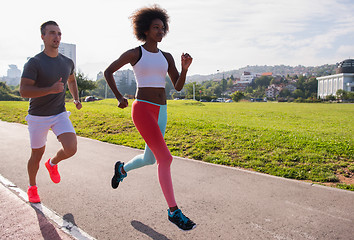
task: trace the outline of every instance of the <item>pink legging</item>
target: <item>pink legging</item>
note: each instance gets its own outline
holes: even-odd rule
[[[133,121],[136,127],[148,146],[151,150],[155,157],[158,165],[158,174],[159,182],[165,198],[169,207],[173,207],[177,206],[175,199],[174,194],[171,175],[170,166],[172,162],[172,156],[166,144],[158,122],[160,117],[167,118],[166,105],[160,105],[140,100],[135,100],[132,105],[132,115]]]

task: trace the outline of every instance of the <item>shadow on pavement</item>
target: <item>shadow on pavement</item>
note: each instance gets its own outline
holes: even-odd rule
[[[36,206],[33,204],[31,204],[32,208],[35,210],[38,220],[38,222],[43,239],[48,240],[60,240],[62,239],[59,235],[56,229],[53,225],[38,208],[38,204],[36,204]]]
[[[138,221],[133,220],[131,223],[132,226],[137,230],[145,234],[151,238],[155,240],[169,240],[166,236],[155,231],[155,230],[148,226]]]
[[[76,225],[75,220],[73,214],[69,213],[68,213],[63,216],[63,220],[64,220],[72,224],[77,227],[77,223]]]

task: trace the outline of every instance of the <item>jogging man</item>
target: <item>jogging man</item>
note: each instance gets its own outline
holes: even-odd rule
[[[61,39],[61,31],[57,23],[53,21],[49,21],[41,25],[41,35],[44,45],[44,50],[32,58],[25,64],[20,85],[20,93],[22,97],[30,98],[28,114],[26,118],[29,132],[32,152],[27,166],[29,178],[29,186],[27,191],[29,202],[36,203],[40,202],[36,184],[36,176],[39,168],[39,164],[44,153],[49,129],[53,131],[62,145],[62,148],[52,157],[45,164],[51,179],[55,183],[60,183],[60,177],[57,164],[61,161],[74,155],[77,150],[77,140],[74,128],[69,118],[70,113],[66,111],[65,104],[65,94],[67,85],[74,99],[74,103],[79,111],[82,106],[79,100],[78,90],[74,70],[75,69],[73,61],[59,53],[58,50]]]

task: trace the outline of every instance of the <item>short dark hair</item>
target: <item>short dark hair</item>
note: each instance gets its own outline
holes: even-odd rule
[[[45,29],[47,25],[51,25],[60,26],[54,21],[48,21],[44,23],[43,23],[40,28],[41,34],[44,35],[45,35]]]
[[[166,10],[162,8],[155,4],[156,5],[154,5],[150,7],[146,7],[136,10],[130,17],[134,29],[134,33],[137,39],[141,41],[145,41],[146,37],[145,32],[148,31],[150,27],[153,20],[158,19],[159,19],[163,22],[164,26],[164,32],[166,35],[169,30],[168,21],[169,23],[169,17]]]

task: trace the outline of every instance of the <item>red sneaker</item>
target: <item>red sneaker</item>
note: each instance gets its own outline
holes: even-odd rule
[[[60,175],[58,171],[58,167],[57,165],[53,166],[51,166],[49,160],[50,162],[50,158],[45,164],[46,167],[49,173],[51,180],[55,183],[59,183],[60,181]]]
[[[28,192],[27,190],[28,198],[29,202],[34,203],[38,203],[40,202],[40,198],[38,194],[37,187],[38,186],[31,186],[29,187],[28,188]]]

